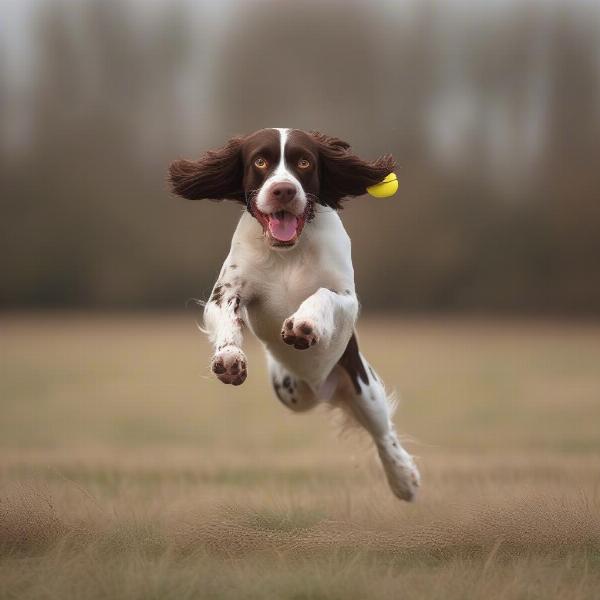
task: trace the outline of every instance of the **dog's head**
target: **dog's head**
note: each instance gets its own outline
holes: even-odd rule
[[[312,219],[315,203],[338,209],[343,198],[365,194],[368,186],[378,183],[394,169],[394,159],[387,154],[370,163],[351,153],[349,144],[339,139],[314,132],[309,133],[294,129],[263,129],[246,136],[233,138],[221,149],[209,151],[197,161],[177,160],[170,165],[169,180],[173,192],[187,199],[226,199],[241,202],[261,225],[265,238],[273,249],[295,246],[306,223]]]

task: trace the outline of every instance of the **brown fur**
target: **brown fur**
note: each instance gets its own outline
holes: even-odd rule
[[[251,167],[251,161],[258,147],[274,166],[279,160],[279,141],[272,130],[265,129],[246,136],[233,138],[220,149],[208,151],[198,161],[180,160],[172,162],[169,171],[169,184],[174,193],[187,199],[228,199],[246,204],[246,196],[250,197],[262,184],[271,171],[264,172],[257,180],[257,173]],[[292,130],[289,140],[289,151],[296,155],[306,155],[317,158],[319,168],[306,173],[295,173],[312,200],[339,210],[344,197],[364,195],[368,186],[381,182],[395,168],[395,160],[388,154],[370,162],[363,160],[351,152],[349,143],[315,131],[308,133],[298,130]]]
[[[362,360],[360,356],[356,335],[357,334],[353,333],[342,356],[338,362],[346,371],[350,377],[357,394],[361,394],[361,389],[358,381],[359,377],[363,382],[368,385],[369,379]]]
[[[341,208],[341,200],[345,197],[362,195],[366,193],[366,188],[382,181],[395,167],[395,161],[391,155],[384,155],[372,162],[365,161],[351,152],[349,144],[342,140],[314,131],[310,133],[318,144],[321,171],[320,176],[321,181],[319,198],[321,203],[337,209]]]
[[[235,137],[220,149],[208,151],[197,161],[181,159],[175,161],[170,165],[168,181],[173,192],[178,195],[187,199],[194,200],[207,198],[217,200],[225,199],[238,201],[245,204],[245,197],[242,185],[243,167],[241,152],[243,138]]]

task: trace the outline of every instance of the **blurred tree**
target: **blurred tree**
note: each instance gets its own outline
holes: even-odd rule
[[[352,236],[359,289],[367,307],[391,309],[501,309],[600,313],[600,276],[596,264],[600,251],[600,67],[600,8],[578,2],[549,4],[404,2],[400,3],[244,1],[215,3],[157,2],[144,8],[134,2],[49,0],[35,5],[33,28],[20,32],[34,58],[21,74],[31,81],[17,93],[4,53],[0,53],[0,303],[4,306],[182,306],[187,298],[206,294],[225,254],[239,209],[231,204],[195,203],[169,198],[164,181],[169,159],[200,153],[234,134],[268,126],[293,126],[340,135],[366,158],[392,151],[399,161],[400,193],[395,200],[355,199],[342,214]],[[18,149],[10,142],[17,114],[26,117]]]

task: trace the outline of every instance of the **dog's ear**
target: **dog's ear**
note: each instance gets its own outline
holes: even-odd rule
[[[179,159],[170,164],[168,180],[172,192],[184,198],[192,200],[205,199],[221,200],[225,199],[238,201],[245,204],[245,197],[243,187],[243,165],[241,153],[242,138],[232,138],[226,145],[219,149],[206,152],[198,161]]]
[[[381,182],[395,167],[395,161],[391,155],[385,155],[372,162],[365,161],[352,153],[348,143],[337,138],[328,136],[312,130],[311,134],[316,141],[319,151],[320,173],[320,185],[319,202],[337,209],[341,207],[340,201],[346,197],[364,195],[367,187]]]

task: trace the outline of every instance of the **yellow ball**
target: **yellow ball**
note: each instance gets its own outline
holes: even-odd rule
[[[396,173],[390,173],[384,178],[382,182],[371,186],[367,187],[368,194],[376,198],[386,198],[394,195],[398,189],[398,181]]]

